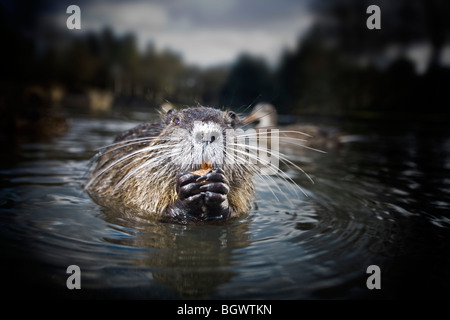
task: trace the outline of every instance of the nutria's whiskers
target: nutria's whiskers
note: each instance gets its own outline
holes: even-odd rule
[[[279,191],[282,193],[282,191],[280,187],[276,182],[271,175],[265,175],[261,174],[259,166],[258,168],[253,168],[252,172],[254,176],[260,177],[261,179],[266,178],[268,178],[272,180],[275,184]],[[252,155],[240,150],[236,150],[236,152],[242,153],[244,155],[233,154],[234,157],[235,155],[237,159],[243,162],[247,162],[246,161],[245,157],[248,156],[250,157],[257,162],[262,160],[257,157],[258,156]],[[276,194],[270,185],[267,185],[270,191],[277,201],[280,201]],[[273,164],[272,164],[267,161],[266,161],[261,164],[269,166],[269,168],[273,169]],[[289,198],[286,199],[290,202]]]
[[[296,142],[299,141],[303,142],[308,140],[298,138],[278,136],[277,138],[281,141],[314,151],[322,153],[326,153],[326,151],[321,150],[307,146],[303,144]],[[300,167],[294,163],[284,154],[277,150],[275,156],[279,158],[284,164],[292,166],[299,170],[306,175],[311,182],[314,183],[313,179]],[[273,154],[271,149],[260,147],[261,146],[256,147],[251,145],[246,144],[239,146],[251,149],[254,151],[257,151],[272,155]],[[251,137],[255,137],[261,140],[266,140],[268,141],[272,138],[256,133],[246,134],[236,136],[242,138]],[[300,132],[296,132],[296,133],[304,134]]]
[[[144,163],[135,169],[126,174],[114,187],[114,189],[118,190],[122,184],[126,182],[130,178],[136,175],[138,175],[144,172],[144,170],[149,170],[157,167],[161,165],[161,162],[169,157],[175,156],[177,154],[174,152],[169,154],[164,153],[160,155],[145,155],[138,159],[133,160],[133,164],[135,161],[142,160],[149,158]],[[162,174],[168,166],[167,162],[163,167],[159,167],[156,171],[160,174]],[[128,166],[127,164],[124,168]]]
[[[268,161],[262,158],[248,153],[244,151],[238,150],[234,151],[241,153],[246,156],[252,157],[253,160],[260,162],[262,166],[264,166],[272,171],[271,173],[286,181],[291,182],[287,185],[291,186],[291,183],[298,187],[305,196],[308,196],[303,189],[284,172],[279,168]],[[294,167],[303,173],[313,183],[314,183],[313,179],[301,168],[295,164],[282,154],[278,153],[274,156],[278,157],[280,161],[286,165],[290,165]],[[272,155],[272,151],[268,149],[257,147],[245,145],[236,145],[242,147],[246,147],[253,150],[266,153]],[[292,186],[292,191],[298,196],[297,192]],[[259,174],[259,176],[264,177],[269,175],[265,175]]]
[[[113,152],[126,147],[133,145],[137,145],[141,144],[150,143],[158,137],[147,137],[145,138],[138,138],[126,141],[126,142],[121,141],[119,142],[113,143],[104,147],[97,149],[99,151],[99,155],[103,155],[104,153]],[[165,139],[161,139],[159,140],[163,140]]]
[[[170,145],[164,146],[160,146],[156,145],[158,146],[151,146],[143,148],[121,157],[112,163],[107,166],[106,168],[102,168],[102,166],[96,170],[101,169],[95,175],[90,178],[88,182],[85,186],[85,188],[89,188],[91,184],[95,182],[98,178],[107,172],[123,162],[128,160],[131,158],[136,158],[131,162],[127,164],[123,167],[120,169],[124,169],[128,166],[131,165],[138,160],[140,160],[136,157],[140,155],[140,154],[144,154],[149,151],[167,148],[168,150],[170,147]],[[106,152],[99,155],[103,157]]]
[[[278,138],[280,142],[291,145],[315,151],[322,153],[326,153],[326,151],[309,146],[302,143],[297,143],[300,142],[304,142],[306,143],[310,140],[306,139],[303,139],[290,136],[284,136],[281,134],[290,133],[307,136],[308,137],[313,138],[313,136],[304,132],[288,130],[278,130],[278,134],[279,134]],[[243,135],[239,135],[236,137],[244,137],[242,138],[251,137],[255,137],[261,140],[266,139],[271,139],[263,136],[265,135],[258,132],[253,132],[255,133],[246,133]],[[272,129],[267,129],[270,130]]]

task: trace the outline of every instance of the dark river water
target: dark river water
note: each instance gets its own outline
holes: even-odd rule
[[[0,260],[2,291],[12,297],[154,298],[159,299],[186,298],[219,299],[293,299],[450,298],[450,129],[437,124],[366,123],[344,128],[350,136],[342,146],[325,154],[307,150],[290,151],[291,159],[313,178],[314,185],[301,172],[285,166],[285,173],[304,189],[307,196],[293,191],[292,184],[275,177],[257,182],[257,206],[246,216],[239,220],[210,225],[183,225],[157,221],[143,216],[125,217],[96,204],[82,189],[89,159],[101,147],[111,142],[116,134],[152,117],[148,112],[123,110],[107,116],[98,116],[69,112],[67,116],[69,127],[67,132],[49,139],[29,139],[6,149],[2,156],[0,172]],[[66,285],[69,265],[77,265],[80,269],[81,290],[69,290]],[[380,270],[373,275],[366,270],[373,264]],[[380,283],[380,289],[368,289],[368,283]]]

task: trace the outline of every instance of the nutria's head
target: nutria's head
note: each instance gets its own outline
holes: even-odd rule
[[[174,165],[178,166],[178,170],[183,171],[191,171],[199,169],[202,165],[207,164],[211,167],[216,168],[222,168],[225,162],[227,134],[242,126],[242,122],[234,111],[223,111],[215,109],[203,107],[178,110],[170,109],[164,119],[166,127],[160,134],[160,138],[173,145],[173,152],[176,156],[172,158]]]

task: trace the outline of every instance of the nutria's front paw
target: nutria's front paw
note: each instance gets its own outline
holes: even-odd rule
[[[186,200],[194,196],[198,196],[200,193],[200,188],[203,184],[201,182],[197,182],[196,180],[199,176],[189,173],[184,172],[182,173],[181,173],[177,180],[177,183],[176,190],[178,194],[178,198],[181,200]]]
[[[229,206],[227,196],[229,191],[228,182],[221,169],[213,169],[203,176],[195,175],[191,173],[181,173],[177,181],[177,187],[178,199],[175,206],[187,216],[192,216],[206,220],[211,219],[219,219],[229,217]]]
[[[227,196],[229,191],[228,181],[226,178],[222,169],[221,168],[210,170],[207,174],[196,179],[197,183],[198,181],[205,183],[200,187],[200,191],[205,194],[205,203],[208,212],[208,216],[213,217],[213,216],[225,218],[229,216],[229,205]]]

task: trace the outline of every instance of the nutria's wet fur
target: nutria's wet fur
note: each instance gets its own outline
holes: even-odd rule
[[[161,120],[141,124],[119,135],[111,145],[106,147],[94,157],[94,169],[84,188],[96,202],[109,207],[118,207],[128,212],[136,212],[164,218],[174,218],[181,221],[192,220],[224,219],[241,215],[249,210],[254,199],[254,189],[252,177],[256,169],[247,164],[227,163],[224,157],[226,153],[226,130],[240,128],[243,124],[240,118],[233,112],[204,107],[194,107],[177,111],[173,109],[162,115]],[[200,178],[188,172],[199,170],[203,162],[208,162],[213,170],[208,174]],[[208,141],[201,137],[209,134]]]

